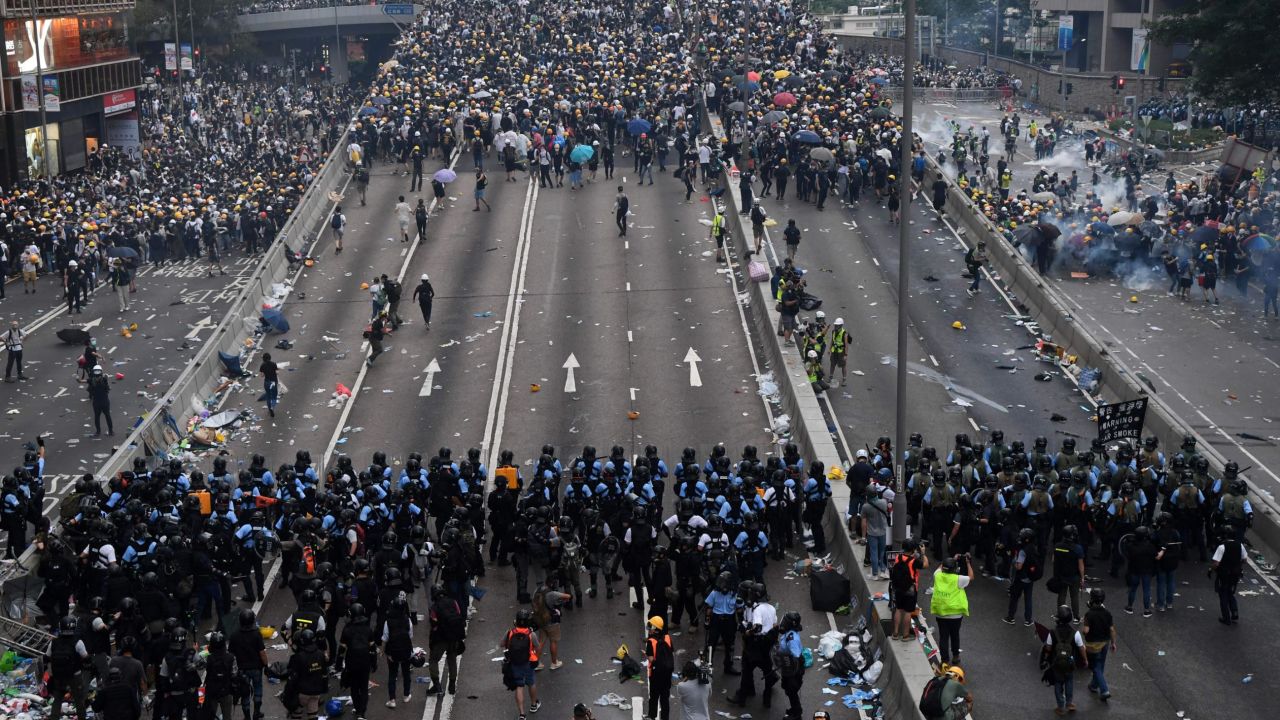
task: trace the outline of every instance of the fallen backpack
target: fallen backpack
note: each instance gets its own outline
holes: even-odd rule
[[[946,714],[941,701],[946,684],[946,677],[934,677],[925,685],[918,707],[921,713],[927,718],[941,718]]]

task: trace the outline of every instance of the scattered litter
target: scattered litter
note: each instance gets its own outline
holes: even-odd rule
[[[1252,683],[1254,677],[1252,673],[1245,675],[1242,679],[1242,683],[1247,684]]]
[[[485,311],[477,313],[473,313],[473,316],[477,318],[484,318],[491,317],[494,313],[491,311]]]

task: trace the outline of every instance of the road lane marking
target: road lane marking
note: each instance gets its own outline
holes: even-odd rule
[[[519,321],[520,297],[523,293],[531,241],[533,220],[539,188],[536,182],[531,179],[527,187],[515,252],[515,257],[504,316],[503,327],[489,405],[481,448],[490,454],[489,467],[496,467],[498,449],[505,421],[504,417],[509,393],[509,385],[517,340]]]
[[[690,347],[684,358],[683,362],[689,364],[689,381],[691,387],[702,387],[702,381],[697,363],[701,362],[701,359],[694,348]]]
[[[564,387],[564,393],[570,393],[576,392],[576,382],[574,370],[581,366],[572,352],[561,367],[567,371]]]
[[[433,358],[425,370],[426,378],[422,387],[419,393],[419,397],[429,397],[432,393],[435,374],[442,371],[437,358]]]

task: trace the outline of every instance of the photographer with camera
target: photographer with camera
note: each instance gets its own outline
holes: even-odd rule
[[[686,661],[681,670],[680,681],[676,686],[675,691],[681,711],[681,720],[710,720],[709,702],[710,682],[709,672],[703,672],[703,668],[693,661]]]
[[[959,664],[960,646],[960,629],[964,617],[970,615],[966,588],[972,580],[972,567],[970,555],[966,553],[945,559],[934,574],[933,591],[930,610],[937,621],[939,632],[939,650],[941,662],[948,665]]]

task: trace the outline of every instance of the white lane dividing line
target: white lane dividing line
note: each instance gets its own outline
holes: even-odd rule
[[[633,333],[630,329],[627,332],[627,338],[629,343],[634,342]]]
[[[500,441],[505,421],[504,417],[509,393],[509,386],[518,334],[520,299],[523,294],[531,241],[534,212],[539,191],[538,184],[531,179],[527,188],[515,253],[515,260],[504,313],[503,328],[495,370],[485,428],[481,443],[482,452],[489,452],[489,467],[496,467]]]
[[[929,354],[928,356],[932,364],[936,367],[940,366],[939,362],[933,354]]]
[[[68,390],[65,386],[60,388],[58,392],[52,397],[55,398],[61,397],[67,394]]]
[[[1267,357],[1262,358],[1278,369],[1280,369],[1280,364],[1268,357]]]
[[[981,433],[981,430],[978,424],[972,417],[968,417],[969,422],[975,431]]]
[[[878,267],[880,267],[880,263],[877,258],[873,256],[872,258],[871,258],[874,264]]]
[[[635,402],[636,398],[636,394],[639,388],[631,387],[633,388],[629,388],[629,394],[631,402]]]
[[[629,292],[631,291],[631,283],[628,281],[625,286],[626,291]]]

